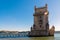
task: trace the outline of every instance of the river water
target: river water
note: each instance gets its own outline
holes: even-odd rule
[[[14,38],[0,38],[0,40],[60,40],[60,33],[55,33],[53,38],[52,36],[49,37],[26,37]]]

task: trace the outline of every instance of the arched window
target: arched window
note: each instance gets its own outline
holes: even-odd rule
[[[38,16],[41,18],[42,18],[42,16]]]
[[[41,24],[40,27],[41,29]]]
[[[39,24],[43,24],[43,21],[41,20],[39,20]]]
[[[46,28],[49,28],[49,24],[47,22],[46,24]]]

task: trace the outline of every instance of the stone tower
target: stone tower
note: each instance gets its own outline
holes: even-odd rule
[[[34,9],[35,11],[33,15],[34,17],[34,23],[32,28],[31,26],[31,31],[29,32],[29,36],[35,37],[36,36],[48,36],[49,34],[49,26],[48,15],[49,13],[47,9],[47,4],[43,7],[37,8],[35,5]]]

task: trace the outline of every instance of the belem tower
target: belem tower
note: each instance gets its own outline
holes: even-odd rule
[[[55,28],[53,25],[51,29],[49,29],[49,20],[48,19],[49,13],[47,4],[45,4],[45,6],[37,8],[35,5],[34,8],[35,11],[33,15],[34,17],[34,23],[32,27],[31,26],[31,31],[30,31],[28,36],[31,37],[35,37],[48,36],[54,36]]]

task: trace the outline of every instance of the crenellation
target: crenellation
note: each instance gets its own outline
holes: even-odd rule
[[[49,28],[49,24],[48,17],[49,13],[47,9],[47,4],[43,7],[37,8],[35,5],[35,13],[33,14],[34,18],[34,22],[33,27],[32,27],[30,32],[29,33],[30,38],[31,37],[34,37],[37,36],[35,37],[40,36],[45,36],[54,35],[54,30],[55,32],[54,28],[55,30],[54,25],[50,30]],[[51,32],[52,32],[52,33],[51,34]]]

